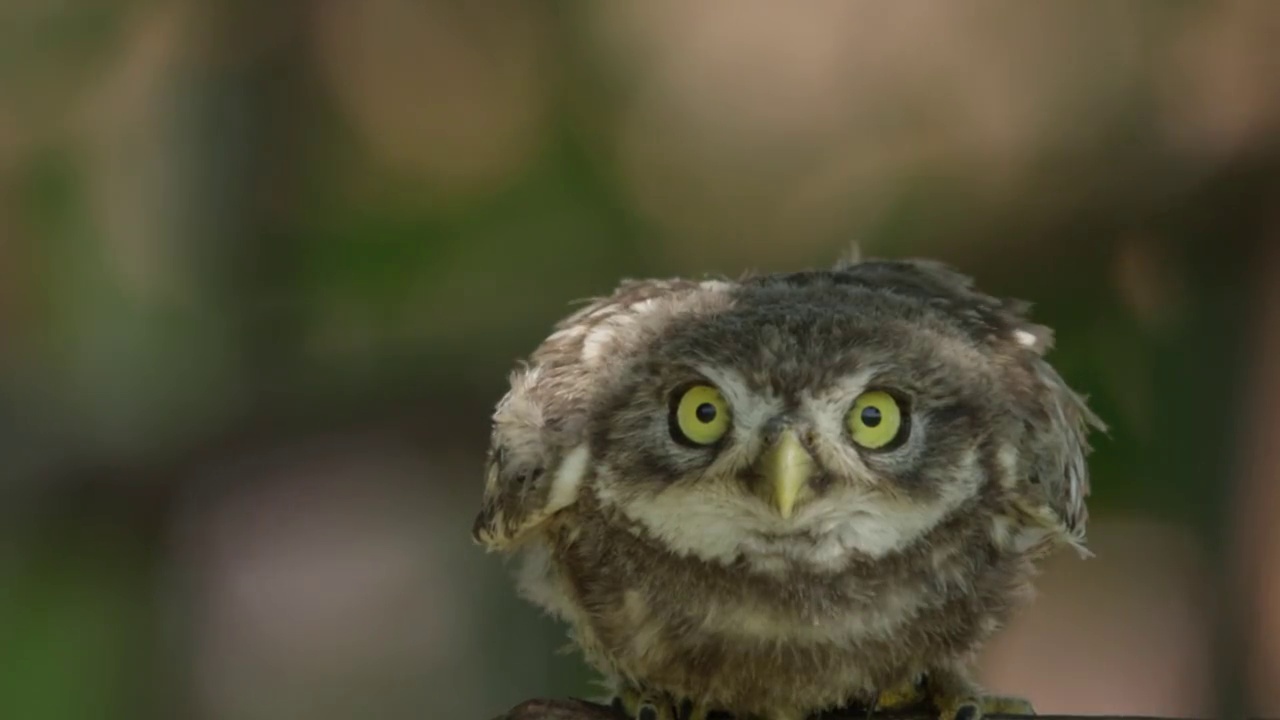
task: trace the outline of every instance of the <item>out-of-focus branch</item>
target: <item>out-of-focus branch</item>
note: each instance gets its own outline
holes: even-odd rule
[[[535,699],[521,703],[506,714],[498,717],[493,720],[624,720],[624,716],[610,707],[580,700]],[[1010,720],[1017,718],[1033,718],[1037,720],[1166,720],[1161,718],[1141,716],[1120,716],[1094,715],[1088,716],[1050,715],[1023,716],[1019,715],[993,715],[988,718]],[[936,720],[936,715],[925,711],[910,712],[876,713],[874,719],[913,720]],[[825,713],[820,720],[867,720],[867,713],[859,711]]]

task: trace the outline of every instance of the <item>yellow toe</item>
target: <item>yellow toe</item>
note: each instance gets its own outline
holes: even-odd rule
[[[926,699],[919,684],[912,680],[907,680],[890,689],[880,693],[877,697],[875,706],[876,710],[900,710],[921,704]]]
[[[1007,696],[978,696],[941,699],[936,701],[940,720],[980,720],[989,715],[1005,715],[1034,716],[1035,712],[1030,702],[1022,698]]]

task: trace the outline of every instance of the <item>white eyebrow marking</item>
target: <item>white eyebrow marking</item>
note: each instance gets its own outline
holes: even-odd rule
[[[735,370],[710,366],[697,366],[695,369],[720,390],[728,403],[732,417],[732,432],[741,442],[750,442],[759,427],[773,415],[782,412],[783,402],[769,390],[759,391],[752,388],[741,374]]]
[[[844,435],[844,426],[845,416],[854,401],[867,387],[870,381],[880,370],[875,367],[868,367],[841,378],[831,386],[817,393],[806,390],[800,395],[800,408],[805,418],[823,435],[833,442],[839,442]]]

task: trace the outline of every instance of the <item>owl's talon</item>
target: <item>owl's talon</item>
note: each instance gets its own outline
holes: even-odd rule
[[[873,711],[894,711],[908,709],[925,703],[927,699],[924,689],[919,679],[911,679],[880,693],[875,700]]]
[[[665,696],[643,693],[630,688],[622,689],[614,698],[611,705],[615,710],[619,710],[630,720],[676,720],[677,714],[671,703]]]
[[[985,714],[990,715],[1000,714],[1005,715],[1021,715],[1034,716],[1036,713],[1032,704],[1024,698],[1013,696],[994,696],[985,696],[982,700],[982,705]]]
[[[1014,715],[1035,716],[1035,711],[1030,702],[1020,697],[991,695],[987,696],[959,698],[937,702],[940,720],[980,720],[989,715]]]

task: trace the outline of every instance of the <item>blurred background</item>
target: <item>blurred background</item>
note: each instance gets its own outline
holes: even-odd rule
[[[559,628],[516,597],[506,567],[470,543],[490,414],[512,368],[580,298],[608,292],[621,277],[824,267],[856,239],[870,256],[937,256],[976,276],[984,289],[1034,300],[1037,319],[1058,328],[1057,366],[1113,427],[1096,441],[1091,560],[1064,553],[1045,569],[1039,598],[983,655],[982,678],[994,690],[1029,695],[1041,712],[1280,716],[1280,56],[1280,3],[815,1],[465,2],[458,0],[4,0],[0,5],[0,717],[30,719],[490,718],[527,697],[599,692]]]

